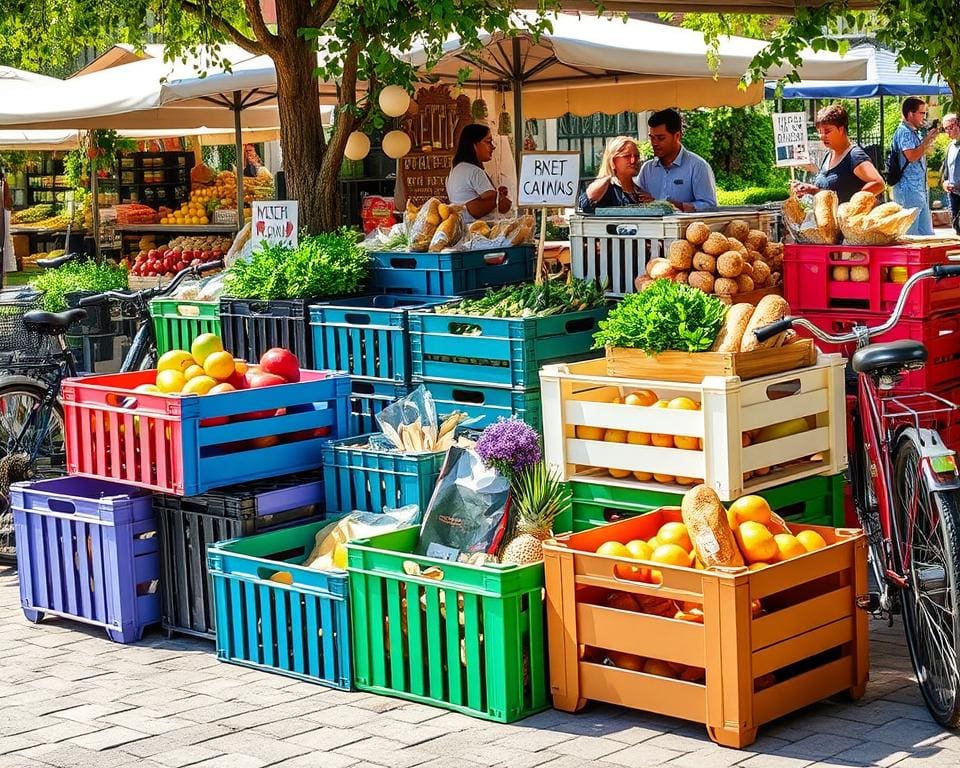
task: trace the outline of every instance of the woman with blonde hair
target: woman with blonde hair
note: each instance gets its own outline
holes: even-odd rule
[[[598,207],[611,207],[628,205],[649,201],[653,198],[645,191],[634,184],[634,178],[638,173],[640,165],[640,156],[638,146],[635,140],[625,135],[609,139],[603,153],[597,179],[589,184],[579,198],[578,207],[582,212],[591,213]]]

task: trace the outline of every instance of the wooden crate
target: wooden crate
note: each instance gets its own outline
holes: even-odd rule
[[[792,524],[791,531],[817,530],[829,546],[755,572],[742,568],[705,571],[662,565],[662,585],[623,580],[616,575],[617,563],[636,561],[594,554],[602,542],[651,538],[664,522],[680,520],[679,508],[663,508],[641,516],[575,534],[569,534],[544,543],[551,692],[556,709],[576,712],[592,699],[704,723],[713,741],[739,749],[755,741],[758,726],[842,691],[857,699],[864,694],[869,668],[867,613],[857,608],[857,598],[868,593],[866,540],[861,531]],[[611,607],[608,602],[611,593],[700,603],[704,616],[703,624]],[[706,670],[703,682],[692,682],[604,664],[602,659],[611,651]],[[764,611],[755,617],[751,603],[758,599]]]
[[[801,477],[842,472],[847,465],[844,388],[844,359],[838,355],[821,355],[814,366],[742,382],[740,378],[708,376],[696,383],[607,376],[606,359],[545,366],[541,372],[545,456],[548,463],[559,468],[563,480],[580,479],[679,493],[694,480],[706,482],[726,501]],[[610,442],[585,434],[583,427],[699,438],[697,449]],[[649,388],[662,400],[685,396],[701,404],[700,410],[678,410],[628,405],[621,402],[631,391]],[[796,418],[807,418],[808,430],[744,446],[744,434]],[[608,468],[686,478],[691,482],[661,482],[610,478]],[[744,472],[759,474],[744,479]]]
[[[802,339],[795,343],[782,347],[735,353],[711,352],[692,353],[676,351],[669,351],[654,355],[649,355],[637,349],[607,347],[606,352],[607,372],[610,376],[631,377],[695,383],[701,381],[706,376],[738,377],[742,380],[778,373],[812,365],[816,362],[816,351],[812,339]]]

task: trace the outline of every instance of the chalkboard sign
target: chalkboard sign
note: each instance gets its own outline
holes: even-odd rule
[[[465,94],[453,99],[448,85],[438,85],[419,90],[404,119],[404,129],[412,139],[412,151],[400,159],[400,171],[408,200],[418,206],[433,196],[447,202],[446,179],[451,169],[457,141],[463,127],[471,122],[469,99]]]
[[[577,197],[580,169],[580,152],[541,152],[524,152],[522,156],[519,185],[518,207],[562,207],[574,205]]]

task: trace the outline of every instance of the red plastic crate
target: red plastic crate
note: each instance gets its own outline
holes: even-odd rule
[[[890,313],[901,293],[903,277],[899,283],[893,280],[891,268],[905,267],[909,276],[934,264],[947,263],[949,254],[960,254],[960,247],[956,244],[923,244],[876,247],[787,244],[784,248],[783,270],[784,294],[793,311],[826,310],[852,310]],[[938,281],[925,281],[913,288],[905,309],[905,316],[920,318],[939,312],[960,309],[960,278],[949,278]],[[867,266],[870,280],[863,282],[833,280],[832,271],[835,266]]]
[[[346,374],[303,370],[300,382],[203,396],[154,394],[133,391],[139,385],[155,382],[156,371],[149,371],[67,379],[62,384],[68,472],[131,484],[177,495],[193,496],[214,488],[319,468],[322,463],[322,448],[327,440],[348,436],[350,381]]]
[[[903,319],[888,332],[871,340],[875,342],[884,342],[905,339],[920,341],[928,348],[928,361],[922,370],[905,374],[896,391],[928,391],[938,395],[960,384],[960,313],[929,317],[925,320],[913,319]],[[841,333],[849,331],[855,323],[876,327],[888,319],[888,315],[849,311],[818,312],[801,310],[795,313],[823,330],[832,333]],[[843,345],[833,345],[816,340],[817,344],[823,352],[840,352],[849,359],[856,349],[854,342]],[[796,331],[803,336],[811,335],[798,326]]]

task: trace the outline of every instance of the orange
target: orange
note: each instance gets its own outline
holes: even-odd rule
[[[204,333],[196,337],[191,344],[191,353],[197,364],[203,365],[207,357],[214,352],[221,352],[224,350],[222,341],[219,337],[211,333]]]
[[[224,382],[223,383],[219,383],[210,389],[209,394],[218,394],[227,392],[236,391],[236,388],[231,384]]]
[[[190,353],[182,350],[170,350],[160,357],[157,363],[157,371],[172,370],[182,373],[195,363]]]
[[[748,447],[752,442],[749,432],[743,432],[741,436],[741,441],[742,447]]]
[[[189,394],[203,395],[208,394],[213,387],[217,384],[216,380],[209,376],[201,375],[188,380],[182,389],[182,393]]]
[[[682,396],[673,399],[669,401],[666,407],[671,409],[694,410],[699,410],[699,404],[687,397]]]
[[[667,474],[655,473],[653,475],[654,480],[661,483],[673,483],[675,478],[671,475]]]
[[[632,654],[618,651],[608,650],[607,655],[610,662],[616,667],[637,672],[643,671],[645,662],[645,658]]]
[[[674,667],[664,660],[656,659],[647,659],[642,670],[645,674],[649,674],[671,678],[677,678],[677,672]]]
[[[735,538],[741,552],[749,564],[761,561],[772,561],[777,555],[779,550],[773,536],[765,526],[760,523],[747,520],[734,529]]]
[[[773,537],[778,549],[777,561],[781,561],[788,560],[808,552],[803,545],[793,534],[785,533],[780,533]]]
[[[689,554],[694,549],[686,526],[680,522],[669,522],[662,525],[658,531],[656,537],[658,541],[663,545],[674,544],[679,546]]]
[[[633,477],[637,480],[641,482],[649,482],[653,479],[653,475],[650,473],[642,471],[633,471]]]
[[[673,435],[660,433],[653,433],[651,437],[653,445],[658,447],[673,448],[674,446],[674,439]]]
[[[643,389],[634,391],[626,396],[625,401],[626,405],[641,406],[652,406],[658,399],[656,393],[650,390]]]
[[[700,446],[700,442],[699,438],[688,436],[682,436],[678,435],[673,437],[674,446],[679,449],[692,450],[698,450]]]
[[[623,430],[613,429],[607,429],[603,439],[607,442],[620,443],[627,443],[627,432]]]
[[[604,440],[605,430],[602,428],[584,425],[577,425],[575,431],[577,438],[585,440],[594,440],[599,441]]]
[[[162,392],[155,384],[147,384],[142,384],[135,387],[134,391],[137,392],[152,393],[154,394]]]
[[[610,593],[606,598],[604,603],[606,607],[612,608],[616,610],[624,610],[632,612],[641,612],[642,609],[635,599],[631,594],[624,592],[616,591]]]
[[[627,443],[635,445],[649,445],[651,441],[651,436],[649,433],[632,431],[627,433]]]
[[[185,379],[188,381],[198,376],[204,375],[204,370],[202,366],[195,364],[188,367],[185,371],[183,371]]]
[[[769,564],[764,562],[757,562],[749,565],[747,570],[754,571],[761,570],[761,569],[769,567]]]
[[[608,471],[611,476],[617,479],[621,479],[629,477],[632,473],[628,470],[613,468],[608,468]]]
[[[156,380],[156,385],[161,392],[166,393],[179,393],[186,383],[186,379],[181,371],[172,369],[166,369],[158,372]]]
[[[631,540],[626,545],[626,547],[632,557],[637,560],[649,561],[652,555],[653,549],[647,542],[640,540]],[[631,567],[629,570],[629,575],[624,575],[625,578],[638,581],[648,581],[650,574],[650,569],[646,567]]]
[[[245,361],[238,358],[234,358],[234,362],[235,368],[236,373],[242,376],[245,375],[250,365]]]
[[[670,401],[662,399],[659,399],[649,407],[663,408],[667,408]]]
[[[279,571],[269,576],[269,581],[286,585],[293,585],[293,578],[291,573],[287,571]]]
[[[627,548],[623,543],[614,541],[608,541],[601,544],[596,550],[596,554],[604,556],[617,557],[623,557],[630,558],[631,554]]]
[[[230,353],[225,351],[219,351],[208,354],[203,363],[203,369],[207,375],[219,381],[224,381],[230,377],[235,371],[234,359]]]
[[[827,544],[823,537],[817,532],[812,530],[804,530],[796,534],[796,538],[806,551],[811,552],[826,547]]]
[[[749,495],[741,497],[732,503],[728,511],[728,518],[731,513],[736,521],[730,525],[737,525],[748,520],[766,525],[771,519],[772,511],[768,503],[763,497],[756,495]]]
[[[660,546],[660,542],[655,535],[648,540],[648,544],[652,550],[656,550]]]
[[[698,483],[703,482],[697,478],[693,478],[681,476],[676,476],[675,480],[677,484],[690,486],[698,484]]]
[[[654,562],[675,566],[690,567],[692,562],[690,554],[682,547],[677,544],[671,543],[659,545],[653,552],[650,559]]]

